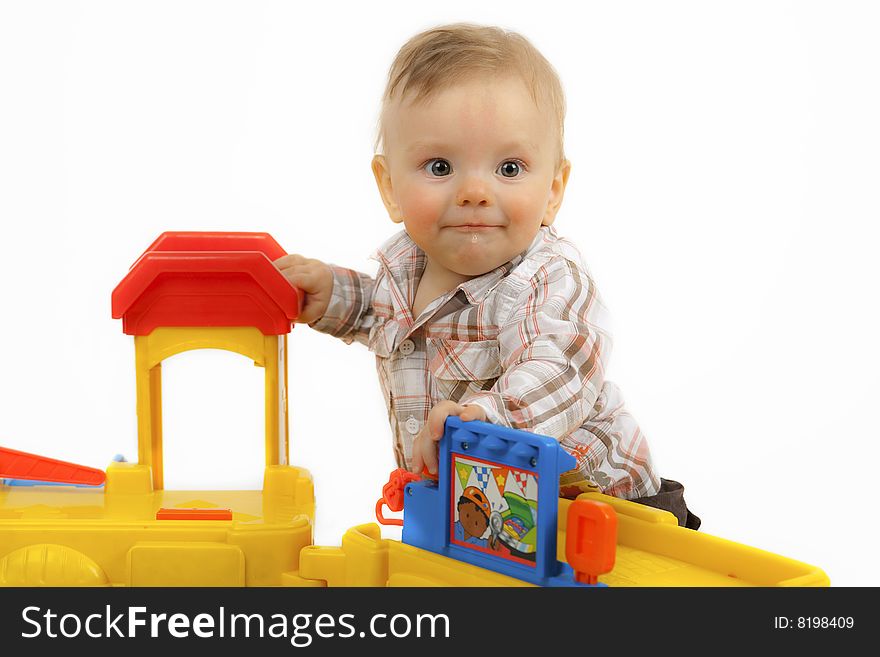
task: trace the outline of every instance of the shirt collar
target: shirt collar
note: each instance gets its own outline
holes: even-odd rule
[[[426,256],[423,250],[415,244],[404,229],[393,236],[380,246],[372,257],[384,266],[400,290],[408,291],[415,286],[415,282],[420,278],[426,263]],[[553,226],[542,226],[527,249],[502,265],[486,273],[461,283],[455,290],[449,293],[450,297],[460,289],[471,304],[478,304],[507,275],[533,253],[542,248],[545,243],[558,239]]]

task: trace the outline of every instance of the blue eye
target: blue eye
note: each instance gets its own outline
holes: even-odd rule
[[[425,171],[436,177],[441,177],[450,175],[452,171],[451,165],[448,161],[439,158],[435,158],[426,163],[425,167]]]
[[[498,168],[496,172],[505,177],[510,178],[517,177],[522,171],[522,167],[519,162],[513,160],[509,160],[502,163]]]

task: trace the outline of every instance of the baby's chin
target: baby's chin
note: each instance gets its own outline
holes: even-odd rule
[[[441,258],[442,264],[450,270],[462,276],[475,277],[485,274],[510,261],[517,254],[509,255],[498,253],[487,253],[476,248],[470,248],[466,247],[453,258]]]

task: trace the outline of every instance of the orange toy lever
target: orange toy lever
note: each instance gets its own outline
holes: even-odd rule
[[[0,447],[0,477],[72,484],[99,485],[105,483],[105,473],[101,470],[6,448]]]
[[[382,493],[382,497],[376,502],[376,515],[378,522],[385,525],[402,526],[403,520],[392,518],[385,518],[382,513],[382,504],[386,504],[391,511],[398,512],[402,510],[404,505],[404,489],[407,484],[420,479],[420,475],[414,474],[403,468],[398,468],[390,474],[388,482],[383,486]]]
[[[566,559],[574,570],[575,581],[592,585],[598,583],[598,575],[612,571],[615,562],[617,539],[617,514],[610,505],[592,500],[576,500],[569,506],[566,531]]]

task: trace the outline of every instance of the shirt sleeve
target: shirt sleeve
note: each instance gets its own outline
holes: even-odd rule
[[[595,404],[604,382],[605,367],[611,346],[610,335],[606,329],[607,312],[588,273],[577,263],[564,258],[555,258],[540,268],[515,304],[509,318],[500,329],[499,342],[502,373],[490,390],[477,393],[459,401],[463,404],[476,404],[485,410],[489,422],[553,437],[558,439],[569,434],[583,424]]]
[[[348,344],[356,341],[367,346],[370,330],[376,321],[372,303],[376,280],[369,275],[334,265],[329,265],[334,279],[330,302],[322,318],[308,325],[314,329],[341,339]]]

